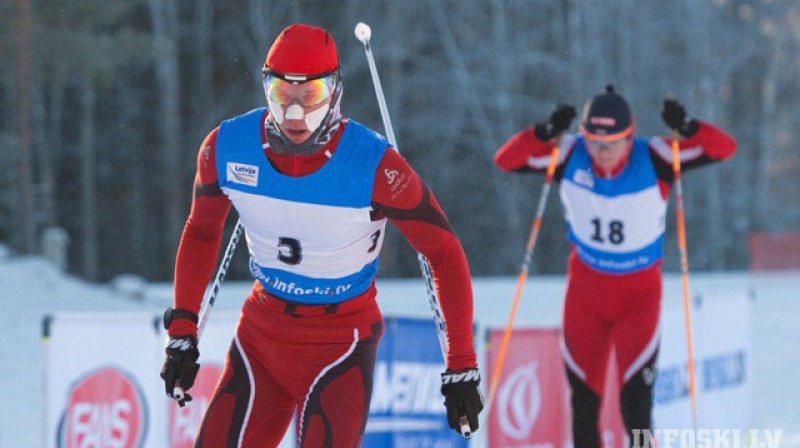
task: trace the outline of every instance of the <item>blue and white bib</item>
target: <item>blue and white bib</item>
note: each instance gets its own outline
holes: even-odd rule
[[[270,294],[295,302],[313,304],[338,303],[363,293],[369,288],[379,267],[379,254],[385,234],[386,219],[375,221],[370,220],[370,207],[376,168],[389,144],[361,124],[349,121],[331,158],[317,172],[297,177],[284,175],[274,169],[264,153],[261,138],[263,107],[224,122],[220,125],[216,146],[216,164],[221,190],[229,197],[237,211],[246,233],[252,274]]]
[[[649,150],[644,140],[635,139],[628,163],[618,175],[611,179],[603,179],[596,176],[583,137],[578,137],[560,183],[560,195],[568,228],[568,236],[581,260],[595,269],[608,273],[623,274],[638,271],[651,266],[662,258],[667,202],[661,195],[655,170],[650,159]]]

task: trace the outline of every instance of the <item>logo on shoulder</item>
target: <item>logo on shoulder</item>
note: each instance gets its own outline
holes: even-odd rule
[[[385,169],[384,172],[387,178],[389,184],[395,183],[394,182],[398,174],[398,170],[393,170]]]
[[[590,172],[581,169],[577,169],[573,176],[573,181],[577,184],[585,186],[588,188],[594,188],[594,176]]]
[[[229,162],[227,164],[227,180],[230,182],[236,183],[253,187],[257,186],[258,182],[259,166]]]
[[[207,167],[210,157],[211,146],[209,145],[204,145],[202,149],[202,162],[204,167]]]

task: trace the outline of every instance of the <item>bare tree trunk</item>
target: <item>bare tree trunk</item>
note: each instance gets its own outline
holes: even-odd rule
[[[81,180],[80,195],[80,204],[81,242],[84,276],[91,280],[96,280],[98,276],[98,261],[97,202],[95,170],[96,104],[95,82],[88,76],[81,77],[80,92],[81,115],[80,144],[80,176]]]
[[[693,209],[693,212],[698,214],[696,222],[705,224],[695,226],[696,231],[702,235],[696,239],[704,242],[700,255],[701,266],[711,270],[720,270],[724,268],[725,262],[723,243],[730,232],[725,230],[723,219],[725,207],[724,200],[725,196],[721,192],[720,166],[710,166],[702,176],[702,186],[692,195],[704,198],[705,207]],[[693,8],[699,31],[695,44],[700,46],[695,67],[699,67],[699,73],[695,80],[697,104],[696,115],[711,122],[716,122],[717,88],[718,83],[723,80],[716,78],[722,74],[713,66],[714,49],[710,47],[715,35],[708,27],[704,28],[701,23],[708,23],[710,13],[708,5]]]
[[[212,45],[214,10],[214,6],[211,0],[195,0],[194,5],[194,22],[192,38],[194,54],[192,71],[195,82],[191,99],[191,104],[193,129],[199,127],[209,132],[219,114],[215,113],[215,102],[213,76],[213,56]]]
[[[499,201],[503,209],[505,235],[518,235],[523,229],[527,229],[527,223],[523,223],[522,218],[532,206],[528,199],[531,195],[521,195],[522,188],[509,189],[505,184],[510,181],[507,174],[498,175],[495,169],[495,176],[491,176],[492,182],[492,193]],[[501,87],[497,92],[496,111],[512,111],[514,102],[511,95],[510,86],[522,85],[519,78],[525,74],[516,63],[509,58],[504,57],[499,59],[499,66],[497,72],[498,81]],[[490,22],[492,40],[490,44],[495,48],[500,49],[507,45],[510,37],[508,17],[505,13],[505,4],[494,3],[490,9],[491,13]],[[511,117],[506,117],[496,121],[502,136],[501,140],[509,138],[520,129],[513,129],[512,123],[517,122]],[[522,251],[507,251],[510,261],[515,263]],[[483,148],[493,159],[493,154],[500,146]],[[506,272],[503,268],[507,264],[503,263],[497,266],[497,273]],[[534,116],[533,110],[529,115]],[[465,104],[465,108],[470,106]]]
[[[268,47],[277,34],[283,27],[274,30],[272,24],[276,22],[273,18],[284,17],[286,13],[286,8],[290,7],[290,2],[266,2],[259,0],[248,0],[247,5],[247,14],[249,25],[249,34],[250,40],[247,42],[242,42],[245,48],[244,54],[253,55],[258,55],[262,58],[266,57]],[[263,90],[262,85],[262,73],[258,70],[253,70],[254,95]],[[248,61],[248,63],[252,62],[253,66],[260,68],[257,60]],[[289,21],[285,23],[290,23],[293,21]]]
[[[770,225],[773,221],[771,212],[772,208],[770,189],[770,182],[773,147],[773,137],[776,133],[774,126],[777,121],[776,105],[777,99],[778,71],[783,59],[779,40],[774,42],[768,62],[767,69],[761,84],[761,117],[758,131],[757,166],[755,184],[755,217],[754,221],[758,230],[771,230]]]
[[[458,46],[452,30],[447,20],[447,14],[442,4],[442,0],[428,0],[428,5],[446,56],[452,68],[453,80],[463,90],[471,105],[470,109],[474,125],[479,132],[481,144],[485,147],[499,147],[499,141],[491,126],[492,121],[488,117],[483,99],[477,93],[473,87],[475,83],[465,62],[463,52]]]
[[[146,199],[149,177],[146,168],[149,150],[144,143],[144,130],[131,124],[141,120],[145,108],[141,97],[136,90],[121,82],[117,88],[119,93],[118,126],[126,129],[125,140],[131,149],[121,157],[126,168],[117,180],[128,186],[119,199],[124,205],[124,209],[129,211],[126,221],[129,230],[119,250],[128,259],[121,266],[136,265],[138,274],[147,277],[160,274],[155,264],[143,261],[157,259],[158,251],[157,240],[152,237],[151,227],[147,224],[152,221],[152,211]]]
[[[382,59],[388,59],[389,70],[386,74],[387,79],[383,87],[386,93],[387,108],[391,111],[390,115],[400,117],[405,116],[403,108],[404,102],[403,94],[405,86],[403,80],[405,74],[403,69],[404,59],[402,56],[404,50],[403,46],[397,45],[391,45],[383,49],[381,53],[385,53]],[[398,5],[398,2],[390,2],[387,6],[389,10],[389,22],[386,28],[390,36],[399,36],[403,35],[403,15],[401,11],[403,5]]]
[[[188,206],[183,200],[190,183],[179,174],[188,171],[181,169],[180,162],[181,147],[179,110],[180,98],[177,42],[177,3],[169,0],[149,0],[149,10],[156,51],[156,64],[155,71],[159,94],[158,121],[161,146],[157,151],[161,153],[163,166],[162,172],[164,198],[165,225],[163,229],[162,241],[166,243],[164,249],[166,253],[175,253]]]
[[[35,227],[32,166],[33,162],[33,150],[31,138],[30,67],[29,24],[30,6],[28,0],[16,0],[16,30],[17,66],[16,75],[17,97],[18,137],[18,156],[17,160],[18,172],[18,225],[19,232],[18,243],[21,250],[27,254],[35,250]]]
[[[50,192],[51,196],[52,221],[46,223],[54,227],[59,224],[59,214],[58,201],[56,197],[58,178],[58,161],[61,157],[62,141],[62,125],[64,118],[64,107],[66,86],[62,83],[57,81],[50,84],[50,94],[47,109],[47,115],[46,124],[47,130],[46,135],[48,135],[47,141],[51,174],[49,175],[52,189]]]
[[[53,139],[48,131],[44,101],[44,86],[39,74],[33,76],[32,83],[34,87],[32,91],[32,103],[34,139],[36,150],[39,179],[36,195],[38,208],[35,222],[40,225],[51,226],[56,225],[55,202],[55,173],[53,148],[50,143]]]

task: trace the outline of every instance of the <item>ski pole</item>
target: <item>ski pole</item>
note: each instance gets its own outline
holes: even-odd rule
[[[526,249],[517,284],[511,310],[492,371],[492,377],[490,383],[486,414],[488,418],[501,373],[503,368],[513,326],[523,288],[527,278],[542,221],[560,150],[557,143],[552,149],[544,183],[539,199],[536,213],[526,245]]]
[[[681,177],[681,169],[678,131],[672,128],[671,135],[672,163],[676,196],[676,212],[678,244],[682,275],[682,287],[688,355],[689,384],[692,408],[692,417],[695,430],[697,429],[697,415],[696,392],[694,361],[691,326],[690,298],[689,293],[689,273],[685,225],[685,218]]]
[[[371,76],[377,98],[382,119],[389,143],[399,152],[381,84],[370,45],[371,27],[365,23],[359,21],[354,30],[355,36],[364,46]],[[445,328],[440,307],[439,307],[434,289],[432,276],[429,264],[422,254],[417,253],[428,298],[431,308],[441,351],[446,361],[447,347]],[[471,429],[466,416],[461,416],[460,425],[462,436],[469,439],[471,435]]]
[[[199,341],[206,325],[210,314],[215,302],[221,283],[223,282],[238,242],[241,236],[243,228],[241,220],[237,220],[236,224],[227,247],[222,261],[215,277],[212,287],[204,301],[201,307],[200,316],[197,331],[197,340]],[[174,398],[179,401],[184,398],[184,391],[181,387],[176,385],[173,391]]]

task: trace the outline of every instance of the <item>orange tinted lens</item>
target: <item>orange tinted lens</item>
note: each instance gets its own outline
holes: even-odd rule
[[[332,93],[332,77],[326,77],[308,81],[298,84],[294,84],[283,80],[270,74],[267,78],[269,98],[284,106],[288,106],[293,103],[298,103],[304,107],[311,107],[320,103],[330,97]]]
[[[587,143],[593,146],[602,147],[614,147],[619,145],[625,142],[626,138],[616,139],[612,140],[608,140],[592,138],[586,138]]]

